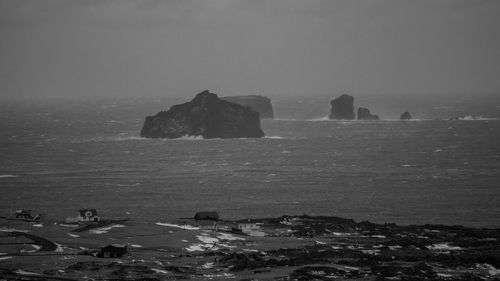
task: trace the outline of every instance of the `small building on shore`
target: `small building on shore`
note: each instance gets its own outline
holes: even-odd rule
[[[16,210],[16,219],[27,220],[33,221],[37,221],[40,219],[40,215],[39,214],[33,215],[31,210],[23,209],[18,209],[20,210]]]
[[[256,223],[250,222],[245,222],[243,223],[239,223],[234,227],[232,228],[232,232],[238,234],[242,234],[250,236],[261,237],[265,236],[266,235],[261,229],[260,225]]]
[[[241,230],[241,232],[245,233],[249,233],[253,231],[253,230],[257,230],[261,228],[255,223],[238,223],[237,225],[237,229]]]
[[[32,218],[31,210],[21,209],[20,210],[16,210],[16,218],[19,219],[27,219]]]
[[[97,253],[97,257],[104,258],[122,258],[127,252],[127,245],[121,244],[112,244],[101,248],[99,252]]]
[[[80,209],[76,218],[77,222],[99,222],[100,220],[100,219],[97,213],[96,209]]]

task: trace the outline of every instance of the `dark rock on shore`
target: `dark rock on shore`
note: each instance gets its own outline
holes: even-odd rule
[[[380,120],[379,116],[372,114],[371,113],[369,109],[363,107],[359,107],[357,113],[358,117],[356,118],[359,120]]]
[[[354,105],[354,97],[351,96],[346,94],[344,94],[339,97],[332,100],[331,103],[332,109],[331,107],[331,112],[329,116],[329,119],[343,120],[354,120],[355,118]]]
[[[411,120],[412,118],[411,114],[407,111],[405,112],[400,116],[400,120]]]
[[[146,117],[144,125],[141,131],[141,137],[152,138],[177,138],[185,136],[201,136],[206,139],[215,138],[259,138],[265,136],[260,127],[259,113],[250,108],[244,106],[219,99],[217,95],[206,90],[194,96],[196,97],[189,102],[182,104],[173,106],[167,111],[162,111],[155,115]]]
[[[230,102],[250,107],[251,108],[259,113],[261,119],[270,119],[274,118],[274,114],[272,105],[270,99],[264,96],[256,95],[248,95],[244,96],[231,96],[223,97],[220,99]]]
[[[361,222],[343,218],[301,215],[251,220],[268,229],[288,228],[279,232],[278,237],[313,239],[314,244],[268,250],[264,252],[223,254],[216,260],[218,264],[235,272],[251,271],[255,273],[263,269],[272,271],[287,268],[296,268],[281,280],[328,280],[335,278],[346,280],[359,280],[365,278],[372,280],[498,280],[500,263],[500,229],[477,229],[460,226],[430,225],[414,225],[402,226],[394,224],[377,224],[366,221]]]

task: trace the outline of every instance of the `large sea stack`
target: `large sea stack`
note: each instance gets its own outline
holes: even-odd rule
[[[261,119],[270,119],[274,118],[273,108],[270,99],[266,97],[258,95],[248,95],[244,96],[233,96],[221,97],[221,99],[234,103],[240,104],[241,105],[250,107],[259,113]]]
[[[354,105],[354,99],[351,95],[344,94],[339,97],[331,101],[331,107],[332,105],[330,116],[329,114],[329,119],[346,120],[354,120],[355,118]]]
[[[215,94],[206,90],[194,96],[196,97],[189,102],[182,104],[173,106],[167,111],[162,111],[153,116],[147,116],[141,132],[141,137],[152,138],[177,138],[185,136],[201,136],[206,139],[215,138],[259,138],[265,136],[260,127],[260,122],[259,113],[248,107],[222,100]]]
[[[380,120],[379,116],[377,115],[371,114],[371,113],[369,109],[363,107],[359,107],[357,113],[357,119],[360,120]]]
[[[400,117],[400,120],[411,120],[412,118],[412,117],[408,111],[404,112]]]

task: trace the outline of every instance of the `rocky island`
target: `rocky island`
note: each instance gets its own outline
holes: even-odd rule
[[[355,118],[354,105],[354,97],[351,96],[346,94],[344,94],[339,97],[332,100],[331,103],[332,109],[331,107],[331,112],[329,116],[329,119],[344,120],[354,120]]]
[[[245,96],[231,96],[223,97],[220,99],[230,102],[250,107],[251,108],[259,113],[261,119],[274,119],[274,114],[272,105],[270,99],[264,96],[258,95],[247,95]]]
[[[219,99],[217,95],[206,90],[196,95],[194,99],[186,103],[172,106],[168,111],[162,111],[153,116],[146,117],[143,127],[140,133],[141,137],[152,138],[179,138],[185,136],[200,136],[207,139],[216,138],[259,138],[264,136],[260,123],[259,113],[248,107]]]
[[[359,107],[358,109],[357,116],[358,114],[357,119],[360,120],[380,120],[380,119],[378,115],[371,114],[370,110],[366,108],[362,107]]]
[[[411,120],[412,118],[412,117],[408,111],[404,112],[400,117],[400,120]]]
[[[331,111],[329,117],[330,120],[352,120],[356,119],[356,115],[354,111],[354,97],[346,94],[344,94],[339,97],[332,100],[331,103]],[[380,120],[379,116],[372,114],[368,108],[359,107],[357,111],[357,120]]]

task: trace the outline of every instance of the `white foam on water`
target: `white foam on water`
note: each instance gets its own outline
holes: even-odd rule
[[[166,223],[156,222],[155,224],[160,226],[164,226],[178,228],[189,230],[198,230],[201,228],[189,225],[181,225]]]
[[[211,279],[216,278],[218,279],[223,278],[229,278],[233,279],[236,277],[232,274],[228,273],[225,273],[221,274],[206,274],[202,276],[205,278],[207,278]]]
[[[208,262],[206,263],[201,266],[201,268],[206,269],[210,269],[214,267],[214,262]]]
[[[372,235],[369,237],[376,238],[384,239],[387,237],[383,235]]]
[[[199,240],[204,243],[208,244],[212,244],[220,241],[220,240],[216,238],[203,235],[199,235],[197,236],[198,240]]]
[[[271,120],[275,121],[298,121],[297,119],[289,118],[275,118]]]
[[[340,232],[333,232],[331,233],[335,236],[350,236],[354,234],[355,233]]]
[[[319,118],[307,119],[305,121],[315,122],[328,121],[334,121],[336,120],[331,120],[327,114],[326,116],[320,117]]]
[[[440,243],[438,244],[434,244],[430,246],[426,246],[427,248],[431,250],[442,251],[451,251],[462,250],[462,248],[458,246],[452,246],[447,243]]]
[[[30,272],[19,269],[18,270],[13,273],[15,273],[21,275],[41,275],[38,273]]]
[[[62,245],[55,243],[57,246],[56,250],[54,251],[57,252],[64,252],[64,249]]]
[[[497,118],[491,118],[480,116],[466,115],[468,116],[459,117],[458,120],[469,121],[483,121],[496,120],[500,120]]]
[[[74,238],[79,238],[80,236],[75,234],[67,233],[68,235]]]
[[[16,178],[19,176],[8,174],[2,174],[4,175],[0,175],[0,178]]]
[[[131,247],[136,248],[143,248],[143,246],[142,245],[134,244],[130,244]]]
[[[485,263],[486,264],[476,264],[476,267],[487,271],[490,276],[495,276],[500,275],[500,269],[498,269],[493,266],[489,264]]]
[[[235,246],[230,245],[226,244],[219,243],[216,245],[224,248],[233,249],[237,247]]]
[[[266,136],[263,138],[268,139],[285,139],[283,137],[277,136]]]
[[[154,268],[152,268],[150,269],[157,273],[166,274],[170,273],[168,271]]]
[[[26,233],[31,231],[28,230],[23,230],[11,228],[5,227],[0,227],[0,231],[5,232],[21,232]]]
[[[105,136],[101,137],[97,137],[88,139],[76,139],[71,141],[71,143],[79,143],[98,142],[111,142],[130,141],[147,140],[149,139],[141,137],[135,136]]]
[[[43,227],[43,224],[33,224],[33,227]]]
[[[74,224],[66,224],[63,223],[59,224],[59,226],[66,227],[70,227],[75,228],[79,226],[80,225]]]
[[[246,239],[239,237],[237,237],[233,235],[226,233],[218,233],[220,234],[216,237],[222,240],[227,240],[232,241],[239,240],[243,241]]]
[[[0,260],[5,260],[13,258],[12,256],[8,256],[4,257],[0,257]]]
[[[201,244],[197,243],[199,244],[193,244],[186,248],[185,249],[190,252],[202,251],[202,252],[207,250],[210,249],[216,250],[220,249],[217,247],[213,247],[213,244]]]
[[[218,138],[210,139],[204,139],[202,135],[185,135],[178,138],[164,138],[159,140],[164,141],[187,141],[185,140],[191,141],[208,140],[214,140]]]
[[[21,252],[29,253],[33,253],[36,252],[41,249],[41,246],[33,244],[30,245],[35,249],[29,251],[21,250]]]
[[[378,255],[380,254],[380,250],[374,249],[376,250],[362,250],[360,251],[366,254],[373,255]]]
[[[89,230],[89,233],[96,234],[102,234],[106,233],[110,230],[114,228],[120,228],[125,227],[125,225],[115,224],[112,225],[107,227],[105,227],[94,229]]]
[[[220,250],[221,248],[225,248],[232,249],[237,247],[235,246],[234,246],[226,244],[222,244],[218,238],[207,236],[209,235],[203,234],[205,235],[199,235],[197,236],[198,240],[203,243],[198,243],[192,244],[184,249],[190,252],[203,251],[214,250],[212,251]]]
[[[242,251],[247,252],[258,252],[258,250],[256,249],[242,249]]]

